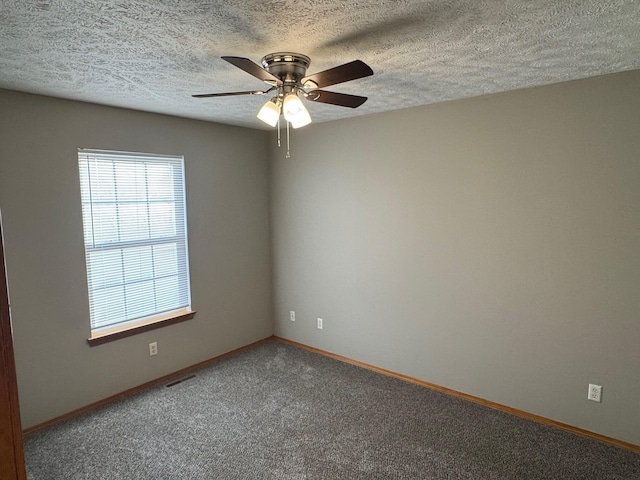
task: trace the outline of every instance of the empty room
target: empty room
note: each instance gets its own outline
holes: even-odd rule
[[[640,478],[640,8],[637,0],[538,1],[510,0],[355,1],[35,0],[0,4],[0,206],[3,284],[0,290],[0,477],[4,479],[629,479]]]

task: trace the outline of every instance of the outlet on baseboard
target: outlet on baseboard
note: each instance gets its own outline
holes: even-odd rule
[[[158,351],[158,347],[157,342],[153,342],[149,344],[149,354],[150,356],[154,356],[157,355]]]
[[[602,395],[602,386],[593,384],[589,384],[588,397],[588,399],[596,402],[600,402],[602,401],[601,397]]]

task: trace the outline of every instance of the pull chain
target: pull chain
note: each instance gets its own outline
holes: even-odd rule
[[[280,147],[281,145],[281,141],[280,128],[281,130],[280,123],[280,116],[278,116],[277,125],[277,146]]]
[[[287,149],[286,158],[290,158],[290,122],[287,121]]]

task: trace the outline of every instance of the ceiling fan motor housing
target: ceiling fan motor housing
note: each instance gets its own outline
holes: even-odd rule
[[[285,85],[296,86],[305,75],[310,63],[310,58],[303,54],[288,52],[278,52],[269,54],[263,57],[261,61],[264,68],[270,73],[281,80]]]

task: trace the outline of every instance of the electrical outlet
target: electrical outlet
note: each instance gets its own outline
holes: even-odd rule
[[[323,329],[323,319],[321,318],[317,318],[317,328],[319,329]]]
[[[290,311],[290,321],[295,322],[295,311]]]
[[[150,356],[154,356],[157,355],[158,351],[158,347],[157,342],[153,342],[149,344],[149,354]]]
[[[597,402],[601,402],[602,390],[602,386],[593,384],[589,384],[588,397],[586,397],[590,400]]]

